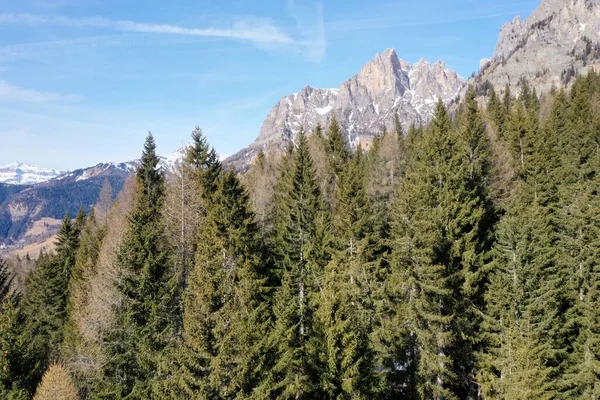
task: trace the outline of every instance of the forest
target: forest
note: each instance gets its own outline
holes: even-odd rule
[[[472,87],[455,110],[439,102],[431,124],[411,127],[405,133],[397,117],[394,130],[384,129],[370,144],[351,149],[337,120],[308,134],[301,132],[285,151],[262,150],[243,175],[225,167],[197,127],[183,160],[169,173],[161,169],[153,135],[146,138],[139,167],[112,206],[64,218],[54,254],[40,254],[26,282],[12,280],[9,260],[0,263],[0,399],[87,399],[600,399],[600,75],[593,73],[576,78],[569,91],[558,90],[539,96],[525,80],[517,93],[490,91],[484,102]]]

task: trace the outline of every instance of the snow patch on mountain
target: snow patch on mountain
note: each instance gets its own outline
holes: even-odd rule
[[[354,146],[364,142],[367,143],[384,128],[393,129],[396,114],[405,128],[412,124],[426,123],[432,118],[438,98],[447,104],[454,100],[465,86],[466,81],[442,62],[430,63],[423,59],[412,65],[398,57],[394,49],[388,49],[366,64],[358,74],[343,83],[339,89],[328,89],[306,86],[299,92],[283,97],[271,110],[265,120],[258,137],[250,146],[229,158],[229,162],[243,169],[259,149],[269,146],[275,146],[283,149],[303,129],[310,134],[319,123],[325,129],[334,115],[348,136],[348,142]]]

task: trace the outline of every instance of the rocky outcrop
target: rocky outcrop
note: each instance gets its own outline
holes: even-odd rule
[[[431,64],[424,60],[411,65],[398,57],[394,49],[388,49],[364,66],[358,74],[343,83],[339,89],[323,89],[307,86],[299,92],[283,97],[269,113],[256,140],[246,149],[229,158],[228,161],[240,168],[247,164],[259,149],[269,146],[276,146],[282,148],[297,135],[302,127],[309,133],[319,124],[326,127],[335,115],[348,137],[349,143],[356,144],[361,141],[368,141],[385,127],[392,128],[396,113],[405,127],[413,123],[426,123],[432,116],[436,102],[440,98],[447,103],[454,99],[466,83],[457,73],[449,69],[441,61]]]
[[[488,82],[496,88],[502,90],[506,84],[515,90],[521,79],[527,79],[540,92],[546,92],[555,87],[562,87],[568,85],[574,76],[595,67],[600,61],[600,0],[543,0],[540,6],[523,22],[519,17],[504,25],[501,29],[494,56],[482,65],[478,82]]]

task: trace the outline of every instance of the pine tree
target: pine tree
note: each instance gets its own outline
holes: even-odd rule
[[[218,155],[214,149],[211,149],[200,128],[196,127],[192,134],[192,143],[187,149],[185,155],[185,163],[195,172],[193,178],[200,183],[203,190],[202,196],[209,200],[212,195],[217,189],[219,174],[220,176],[222,168]]]
[[[490,91],[489,99],[487,104],[488,112],[493,122],[498,130],[499,137],[503,139],[504,127],[505,119],[507,115],[506,110],[493,87],[492,87]]]
[[[453,280],[458,272],[447,265],[443,233],[439,226],[442,211],[437,203],[441,198],[439,191],[444,187],[454,166],[449,165],[454,148],[449,119],[443,103],[439,102],[432,125],[419,142],[418,157],[409,168],[398,192],[398,198],[393,209],[392,242],[393,256],[392,263],[393,273],[392,280],[395,292],[392,296],[401,299],[397,311],[397,326],[409,326],[407,342],[414,344],[415,349],[408,349],[405,353],[418,358],[403,360],[405,369],[417,369],[407,373],[409,382],[411,374],[416,374],[420,397],[453,398],[453,388],[458,380],[453,368],[451,354],[456,338],[451,328],[455,321],[456,304],[453,298],[454,291]]]
[[[7,296],[0,304],[0,398],[11,400],[21,400],[30,399],[37,383],[34,375],[34,382],[30,380],[29,370],[36,360],[27,357],[27,346],[21,334],[25,320],[24,316],[19,306],[19,300],[18,296]]]
[[[327,157],[327,182],[325,196],[328,203],[334,205],[335,192],[342,174],[348,162],[349,156],[348,144],[343,134],[340,126],[335,116],[333,116],[327,133],[327,137],[325,141],[325,146]]]
[[[162,396],[180,392],[205,398],[224,398],[247,397],[252,395],[266,369],[260,367],[264,361],[264,339],[268,331],[268,292],[266,274],[260,255],[260,242],[253,214],[249,209],[249,197],[232,171],[222,175],[211,207],[208,211],[200,233],[195,263],[184,295],[183,348],[178,354],[182,365],[175,375],[179,385],[173,388],[160,388]]]
[[[374,353],[370,340],[375,318],[372,291],[377,290],[378,281],[377,260],[373,253],[376,246],[369,201],[366,190],[362,152],[360,148],[341,177],[336,196],[337,208],[333,220],[335,250],[332,260],[326,267],[318,314],[324,333],[324,350],[326,354],[326,369],[322,379],[322,386],[328,394],[328,398],[356,398],[371,399],[378,385],[375,378]]]
[[[393,211],[392,260],[395,296],[404,303],[397,306],[397,325],[409,328],[404,334],[404,342],[415,347],[405,350],[406,379],[411,382],[416,379],[422,397],[465,398],[474,393],[475,353],[479,335],[479,309],[482,305],[486,279],[483,269],[486,252],[490,245],[493,212],[488,192],[490,164],[487,139],[475,97],[473,88],[468,91],[466,105],[456,132],[452,130],[444,104],[439,101],[432,125],[413,146],[413,153]]]
[[[0,304],[2,304],[3,299],[10,293],[11,289],[12,279],[12,275],[9,269],[8,263],[4,259],[0,258]]]
[[[67,301],[69,294],[69,283],[79,243],[79,234],[74,227],[68,212],[64,218],[56,239],[56,255],[49,256],[41,254],[37,261],[36,269],[29,277],[26,285],[25,294],[21,302],[23,312],[25,316],[25,322],[22,332],[22,340],[26,343],[29,366],[27,377],[23,378],[28,383],[27,390],[34,390],[50,362],[58,359],[60,354],[60,346],[62,342],[67,311]]]
[[[133,399],[145,399],[150,397],[152,383],[157,377],[157,362],[160,352],[173,341],[175,334],[175,321],[178,312],[177,291],[178,277],[173,274],[170,263],[170,250],[167,246],[161,221],[161,215],[164,198],[164,175],[160,168],[154,139],[150,133],[146,140],[140,164],[136,172],[137,189],[134,209],[129,217],[129,224],[125,238],[118,252],[119,279],[118,288],[121,295],[121,304],[117,310],[115,326],[108,340],[109,361],[105,368],[106,383],[96,395],[102,398],[126,397]]]
[[[276,264],[280,273],[281,286],[276,290],[274,310],[276,321],[272,337],[276,363],[272,370],[272,378],[266,381],[260,391],[282,398],[312,398],[319,396],[320,366],[318,360],[318,352],[321,344],[317,325],[315,321],[316,303],[322,282],[323,270],[329,259],[328,250],[328,218],[318,185],[315,179],[315,172],[308,150],[308,143],[305,135],[302,131],[298,138],[298,147],[293,156],[291,172],[283,172],[278,190],[284,191],[277,196],[277,208],[274,237],[272,241]]]

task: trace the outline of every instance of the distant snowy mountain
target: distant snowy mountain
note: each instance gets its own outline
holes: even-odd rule
[[[136,160],[131,162],[117,163],[111,162],[98,164],[92,167],[66,172],[53,179],[56,181],[67,181],[78,182],[87,180],[98,177],[111,176],[116,174],[121,175],[125,174],[126,175],[134,172],[137,165]]]
[[[90,167],[67,172],[48,180],[30,185],[23,185],[0,183],[0,243],[15,243],[31,227],[34,222],[44,218],[61,219],[67,210],[73,216],[82,206],[87,212],[98,200],[101,189],[106,182],[110,183],[114,197],[120,192],[129,176],[134,172],[137,162],[129,162],[127,163],[103,163]]]
[[[16,162],[9,164],[0,167],[0,183],[16,185],[32,185],[48,181],[66,172],[67,171],[40,168],[23,163]]]

